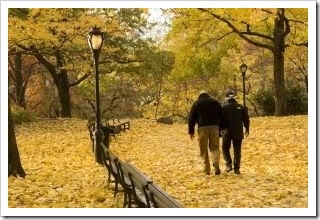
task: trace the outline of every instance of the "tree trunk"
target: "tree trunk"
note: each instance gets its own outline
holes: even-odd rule
[[[287,115],[287,102],[286,91],[284,81],[284,58],[282,53],[274,53],[274,80],[275,103],[275,116],[283,116]]]
[[[19,53],[18,52],[15,56],[15,81],[16,95],[17,105],[25,109],[26,109],[25,96],[25,88],[23,85],[22,66],[22,55]]]
[[[39,54],[36,54],[35,56],[41,64],[42,64],[47,68],[51,75],[57,88],[59,96],[59,100],[61,105],[61,117],[70,117],[71,119],[71,113],[70,92],[70,88],[69,81],[67,73],[67,70],[63,69],[63,64],[62,66],[63,61],[58,51],[56,54],[57,63],[56,66],[52,65],[50,62],[45,59],[43,55]]]
[[[155,120],[157,119],[158,111],[160,104],[161,99],[162,85],[162,79],[159,84],[159,88],[158,92],[156,96],[156,102],[157,100],[155,114],[154,118]]]
[[[70,117],[71,119],[71,106],[69,84],[68,76],[66,70],[62,70],[58,75],[58,84],[56,84],[58,90],[59,98],[61,106],[61,117]]]
[[[275,116],[283,116],[287,115],[287,101],[285,85],[284,76],[284,62],[285,40],[285,22],[283,18],[284,9],[278,9],[278,15],[275,19],[274,34],[274,51],[273,49],[274,61],[273,69],[274,75],[274,82],[275,104]]]
[[[14,126],[11,114],[10,102],[9,101],[8,120],[9,118],[8,125],[8,176],[18,176],[18,175],[24,178],[27,175],[22,167],[19,153],[16,141]]]
[[[308,75],[304,75],[305,82],[306,90],[307,95],[308,93]]]

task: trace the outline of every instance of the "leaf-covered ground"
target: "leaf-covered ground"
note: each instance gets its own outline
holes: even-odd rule
[[[131,130],[124,133],[111,143],[110,149],[123,160],[132,162],[172,196],[176,198],[186,207],[232,208],[237,207],[246,208],[275,207],[308,208],[308,116],[291,116],[289,117],[274,117],[252,118],[250,136],[244,140],[242,151],[241,176],[224,172],[223,156],[220,163],[223,172],[218,176],[204,174],[196,139],[192,142],[187,134],[187,128],[185,124],[165,125],[146,120],[132,120],[131,125]],[[43,120],[39,122],[21,125],[16,127],[16,133],[22,164],[27,174],[26,179],[9,177],[8,200],[9,207],[86,207],[90,208],[103,207],[118,207],[121,199],[113,197],[112,185],[106,183],[106,171],[95,163],[88,132],[86,128],[86,121],[73,119]]]

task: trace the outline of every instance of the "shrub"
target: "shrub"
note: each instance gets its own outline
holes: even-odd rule
[[[19,124],[27,122],[31,122],[35,120],[36,118],[35,114],[22,108],[18,107],[12,107],[12,117],[13,121],[15,124]]]
[[[290,115],[305,114],[308,112],[308,100],[303,88],[299,87],[295,86],[297,87],[292,87],[288,89],[287,88],[288,106],[288,112]]]
[[[308,103],[307,96],[305,93],[303,88],[295,86],[296,87],[291,87],[287,88],[287,101],[288,113],[289,115],[306,114],[308,111]],[[254,100],[258,107],[263,113],[263,115],[274,115],[275,111],[275,102],[272,89],[266,89],[264,90],[259,90],[254,96]]]
[[[259,90],[254,96],[254,100],[258,107],[263,113],[263,115],[274,115],[275,111],[275,101],[273,96],[273,92],[271,89],[267,89],[265,90]]]
[[[172,118],[168,117],[161,117],[156,120],[158,123],[169,124],[173,124],[173,122]]]

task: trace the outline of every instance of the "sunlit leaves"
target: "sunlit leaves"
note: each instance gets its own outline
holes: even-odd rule
[[[234,39],[235,33],[225,22],[221,22],[209,13],[213,13],[217,16],[228,21],[238,30],[252,40],[268,45],[272,45],[273,41],[263,36],[273,37],[274,27],[274,20],[276,15],[277,9],[261,8],[240,8],[214,9],[206,9],[206,12],[202,12],[197,9],[176,9],[172,11],[174,15],[172,28],[167,38],[169,47],[174,51],[177,57],[176,67],[173,72],[178,75],[182,73],[189,75],[194,75],[199,68],[194,64],[198,62],[211,68],[211,72],[215,71],[219,72],[219,62],[206,63],[204,59],[217,60],[225,55],[225,51],[231,48],[246,51],[245,48],[241,48],[243,42],[238,39]],[[307,42],[307,9],[286,9],[286,15],[289,21],[291,31],[286,40],[287,44]]]
[[[244,140],[242,151],[242,173],[239,177],[231,173],[222,173],[220,177],[206,176],[202,173],[202,163],[199,157],[198,143],[190,141],[187,132],[187,127],[181,124],[173,125],[162,125],[146,121],[134,122],[131,131],[112,143],[111,148],[121,157],[134,163],[142,170],[188,207],[306,207],[308,198],[308,175],[307,171],[308,157],[308,143],[307,116],[282,117],[281,118],[269,117],[251,119],[251,132],[249,137]],[[220,166],[224,171],[224,164],[221,156]]]
[[[171,195],[178,199],[185,207],[219,207],[223,208],[236,207],[247,208],[251,207],[300,208],[308,207],[308,176],[313,174],[308,173],[308,135],[307,116],[292,116],[290,117],[276,117],[252,118],[250,136],[244,140],[242,151],[241,176],[224,172],[224,165],[222,157],[220,163],[223,173],[218,177],[213,175],[207,176],[202,171],[202,162],[199,156],[199,149],[196,141],[191,141],[187,133],[187,128],[185,124],[164,125],[146,120],[132,120],[131,130],[123,133],[111,142],[111,150],[123,160],[131,162],[163,188]],[[116,207],[117,200],[113,197],[112,185],[106,186],[106,174],[102,167],[95,164],[88,132],[86,128],[86,121],[71,119],[73,120],[48,120],[17,126],[16,132],[22,164],[27,174],[26,179],[14,178],[9,177],[8,199],[9,207]]]

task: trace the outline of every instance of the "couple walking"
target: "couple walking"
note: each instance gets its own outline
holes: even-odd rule
[[[244,137],[243,126],[245,127],[245,136],[249,135],[249,118],[247,110],[242,105],[238,104],[232,91],[227,91],[225,95],[225,102],[222,107],[219,102],[214,99],[205,91],[201,91],[197,101],[192,106],[190,112],[188,126],[189,134],[192,141],[194,138],[195,124],[198,124],[198,138],[200,150],[200,155],[204,161],[206,174],[210,175],[210,164],[208,150],[208,146],[213,158],[213,166],[215,175],[220,175],[221,171],[219,165],[220,160],[219,137],[222,136],[222,150],[227,172],[230,172],[233,168],[235,174],[240,174],[241,146]],[[232,158],[230,154],[231,143],[232,143],[234,155],[232,165]]]

